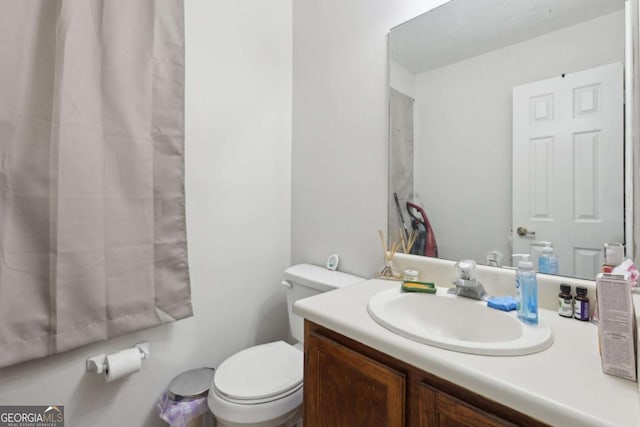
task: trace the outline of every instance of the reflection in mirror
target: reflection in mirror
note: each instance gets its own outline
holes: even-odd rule
[[[540,0],[532,3],[501,0],[454,0],[391,30],[389,37],[390,107],[389,231],[417,229],[422,235],[412,253],[455,260],[470,258],[491,265],[511,266],[511,253],[530,253],[536,266],[545,241],[551,242],[558,257],[560,275],[593,279],[603,263],[603,243],[624,242],[624,99],[625,23],[624,0]]]

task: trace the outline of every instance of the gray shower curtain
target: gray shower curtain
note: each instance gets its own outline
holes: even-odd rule
[[[400,205],[407,227],[411,232],[411,222],[406,207],[406,202],[414,187],[413,174],[414,148],[413,109],[414,99],[396,90],[391,88],[390,93],[389,115],[390,119],[389,140],[389,192],[388,215],[388,231],[391,241],[397,234],[401,223],[394,199],[394,193],[398,194]]]
[[[60,352],[95,341],[192,315],[187,261],[184,194],[184,37],[182,0],[1,0],[0,19],[0,247],[0,367]]]

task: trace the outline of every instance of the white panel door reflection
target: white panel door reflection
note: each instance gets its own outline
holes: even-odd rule
[[[519,86],[513,88],[513,178],[512,200],[513,214],[512,233],[514,253],[530,253],[535,267],[542,247],[538,241],[552,241],[559,259],[559,275],[594,279],[602,262],[602,245],[607,242],[624,242],[624,203],[623,64],[616,63]]]

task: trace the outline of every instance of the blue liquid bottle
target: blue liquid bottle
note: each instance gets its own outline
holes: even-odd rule
[[[514,254],[514,257],[519,256],[523,258],[518,263],[518,269],[516,273],[516,279],[515,283],[518,302],[517,313],[518,317],[522,322],[533,325],[538,324],[538,291],[536,273],[533,269],[532,262],[528,260],[529,254]]]
[[[541,241],[538,243],[545,244],[545,247],[542,248],[542,253],[538,260],[538,271],[542,273],[558,275],[558,258],[551,243],[552,242],[545,242]]]

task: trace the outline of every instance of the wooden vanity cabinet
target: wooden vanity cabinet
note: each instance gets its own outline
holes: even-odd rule
[[[497,416],[470,405],[463,401],[446,393],[432,387],[425,383],[421,383],[417,394],[418,408],[418,418],[417,423],[412,425],[422,426],[457,427],[493,427],[516,426],[519,425],[508,421]]]
[[[312,322],[305,320],[304,417],[304,427],[437,427],[452,427],[547,426],[534,419],[431,374],[423,371]]]
[[[304,427],[330,426],[335,427],[372,426],[404,427],[405,375],[366,356],[321,335],[311,334],[305,350],[305,381],[304,388],[305,414]]]

